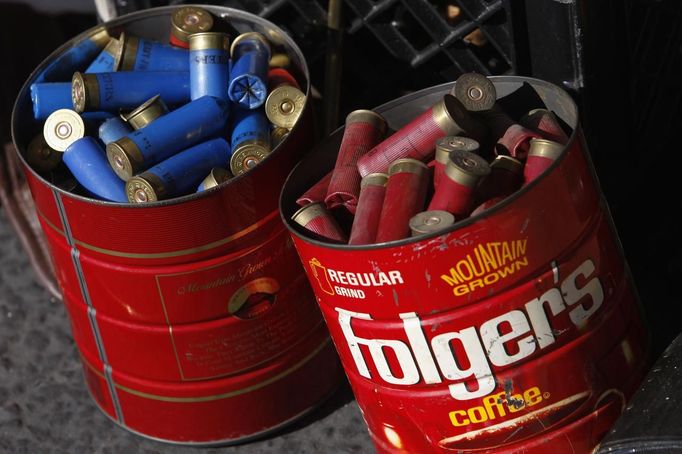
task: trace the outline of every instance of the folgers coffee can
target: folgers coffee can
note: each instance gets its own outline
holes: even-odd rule
[[[309,412],[337,387],[342,371],[292,242],[278,216],[277,199],[287,173],[312,143],[309,106],[286,138],[255,169],[195,194],[140,205],[106,202],[65,191],[28,165],[28,144],[42,129],[42,123],[33,120],[29,88],[35,80],[58,81],[42,74],[65,52],[104,30],[126,31],[148,41],[165,41],[174,7],[150,9],[116,19],[77,37],[58,50],[34,71],[20,93],[13,112],[12,131],[47,242],[85,373],[87,386],[97,405],[119,425],[137,434],[163,441],[196,445],[213,445],[240,442],[271,432]],[[216,20],[228,20],[239,29],[256,31],[278,43],[278,50],[291,56],[290,69],[307,95],[310,86],[307,66],[299,49],[283,30],[256,16],[224,7],[206,7]],[[69,68],[62,68],[60,78],[69,78]]]
[[[294,200],[332,168],[343,130],[335,132],[295,168],[284,185],[279,205],[314,291],[378,453],[589,453],[617,418],[648,368],[648,335],[640,314],[635,289],[580,130],[577,107],[565,91],[545,81],[519,77],[493,77],[499,102],[525,104],[520,112],[542,107],[552,111],[574,130],[561,155],[537,178],[490,209],[435,231],[406,239],[370,245],[341,245],[320,241],[289,220],[297,206]],[[450,83],[411,94],[376,108],[394,131],[418,116],[453,87]],[[539,96],[533,102],[524,94],[530,86]]]

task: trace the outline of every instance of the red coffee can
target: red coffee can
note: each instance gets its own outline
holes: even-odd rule
[[[380,218],[385,195],[388,178],[387,174],[376,173],[365,176],[362,180],[360,185],[361,187],[357,207],[350,234],[349,244],[354,245],[367,244],[371,244],[375,242]]]
[[[168,27],[176,7],[146,9],[92,28],[60,47],[36,68],[20,92],[13,112],[12,134],[46,241],[78,351],[83,361],[87,384],[97,405],[118,424],[131,432],[166,442],[199,445],[238,443],[273,431],[315,408],[338,385],[340,368],[334,366],[335,355],[325,338],[323,322],[277,208],[278,195],[288,172],[313,142],[312,113],[309,104],[288,137],[253,170],[211,189],[141,206],[97,200],[52,183],[26,161],[28,143],[44,126],[34,120],[29,88],[35,80],[66,81],[75,70],[72,52],[108,30],[139,34],[141,39],[160,42],[168,40]],[[263,18],[230,8],[204,6],[214,20],[227,20],[239,30],[268,30],[271,37],[290,56],[305,93],[310,91],[309,75],[302,52],[285,32]],[[60,72],[51,71],[59,61]]]
[[[573,130],[566,145],[552,166],[527,185],[477,216],[459,220],[440,232],[376,244],[352,246],[322,243],[293,222],[287,222],[378,453],[496,453],[513,454],[590,453],[613,424],[648,370],[649,339],[626,262],[582,138],[577,105],[561,87],[535,79],[507,76],[490,78],[499,93],[519,94],[531,89]],[[285,218],[295,211],[299,191],[334,165],[336,143],[343,131],[338,131],[309,154],[289,176],[279,204]],[[376,108],[394,128],[406,124],[453,86],[446,84],[416,92]]]
[[[467,134],[476,136],[481,134],[482,125],[466,110],[459,100],[448,94],[385,140],[376,146],[358,160],[358,169],[361,175],[365,176],[371,173],[386,173],[390,165],[396,160],[408,158],[426,161],[433,153],[436,140],[441,137]]]
[[[450,212],[456,217],[464,217],[468,215],[474,202],[474,193],[479,181],[490,173],[490,167],[484,159],[473,153],[462,150],[455,150],[450,152],[444,175],[428,206],[428,210],[440,210]]]
[[[325,200],[327,206],[331,209],[343,204],[350,212],[354,214],[358,201],[361,177],[358,172],[357,161],[384,138],[387,126],[383,117],[369,110],[355,110],[348,115],[345,122],[345,130],[334,169]]]
[[[407,238],[410,234],[409,220],[424,208],[429,175],[427,166],[423,162],[413,159],[399,159],[392,163],[389,169],[389,176],[386,187],[385,197],[380,216],[375,242],[380,243]]]

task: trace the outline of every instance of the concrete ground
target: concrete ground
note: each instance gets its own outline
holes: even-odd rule
[[[314,413],[277,434],[256,442],[230,447],[207,449],[177,447],[141,438],[117,426],[101,413],[88,395],[65,309],[38,284],[31,267],[4,213],[0,207],[0,453],[42,453],[129,453],[160,454],[203,453],[304,454],[332,453],[336,454],[371,453],[373,449],[357,405],[346,383]]]

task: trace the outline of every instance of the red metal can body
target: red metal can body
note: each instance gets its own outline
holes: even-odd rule
[[[546,82],[518,77],[493,77],[499,97],[509,95],[528,83],[574,131],[564,152],[543,175],[483,213],[458,222],[444,231],[372,246],[333,245],[315,241],[290,222],[289,227],[378,452],[383,453],[578,453],[589,453],[613,423],[645,374],[648,360],[648,337],[638,307],[634,288],[579,129],[577,107],[563,90]],[[334,157],[333,136],[299,165],[286,180],[280,203],[284,219],[296,208],[294,198],[331,167]],[[377,108],[395,130],[409,120],[408,110],[416,116],[452,86],[448,84],[417,92]]]
[[[104,202],[65,192],[36,174],[23,159],[28,141],[42,126],[31,120],[31,104],[28,87],[48,64],[76,42],[100,31],[101,27],[82,34],[50,56],[31,76],[20,93],[13,115],[13,134],[52,258],[92,396],[105,413],[128,430],[164,441],[203,445],[239,442],[271,431],[311,410],[336,388],[341,371],[294,248],[277,214],[277,197],[287,173],[311,144],[310,113],[308,109],[282,143],[257,167],[222,184],[196,194],[140,206]],[[240,29],[257,31],[275,40],[291,57],[293,69],[309,91],[307,67],[299,49],[284,32],[266,20],[244,12],[220,7],[205,7],[216,17],[226,17]],[[102,26],[108,29],[142,34],[145,39],[165,39],[173,7],[147,10],[119,18]]]

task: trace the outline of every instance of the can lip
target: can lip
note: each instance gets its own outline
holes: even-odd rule
[[[362,188],[366,186],[386,186],[389,176],[388,174],[384,173],[370,173],[361,179],[360,187]]]
[[[234,57],[235,50],[238,45],[243,41],[247,39],[252,39],[256,40],[260,42],[264,45],[267,50],[268,54],[268,60],[270,59],[271,53],[271,47],[269,42],[267,38],[262,34],[254,31],[242,33],[234,38],[232,43],[230,47],[230,56]]]
[[[543,181],[544,177],[535,179],[514,193],[483,212],[461,220],[441,231],[394,241],[364,245],[351,245],[326,242],[305,234],[303,230],[293,225],[286,215],[294,204],[295,195],[288,193],[290,182],[303,169],[311,171],[309,162],[319,153],[312,152],[291,171],[284,184],[284,189],[280,195],[280,211],[281,219],[292,235],[305,242],[321,248],[343,251],[371,251],[382,249],[408,246],[447,234],[491,216],[504,209],[534,187]],[[567,143],[572,144],[579,131],[578,110],[576,104],[563,88],[544,80],[519,76],[491,76],[490,80],[495,83],[499,96],[503,97],[521,88],[524,84],[529,83],[542,93],[551,93],[557,95],[557,104],[551,106],[553,110],[565,115],[572,130]],[[410,102],[418,102],[421,109],[427,110],[432,104],[424,104],[423,99],[433,99],[452,88],[454,82],[448,82],[418,91],[390,101],[374,109],[382,114]],[[321,152],[331,143],[338,142],[338,137],[332,136],[319,143],[315,149]],[[566,156],[565,152],[544,172],[545,176],[552,172]],[[341,132],[343,128],[338,128],[337,133]]]
[[[203,8],[192,6],[186,6],[184,7],[176,8],[171,15],[171,33],[181,41],[188,42],[188,38],[194,33],[205,32],[211,30],[214,24],[213,17],[209,11]],[[186,23],[188,22],[184,19],[191,14],[202,16],[196,23],[192,24]]]
[[[223,32],[217,32],[208,31],[204,32],[191,33],[188,38],[189,46],[189,51],[208,50],[223,50],[227,52],[229,48],[229,36]]]
[[[64,152],[73,142],[85,136],[85,125],[81,116],[76,112],[70,109],[59,109],[48,116],[43,126],[43,134],[48,145],[53,149],[60,152]]]

